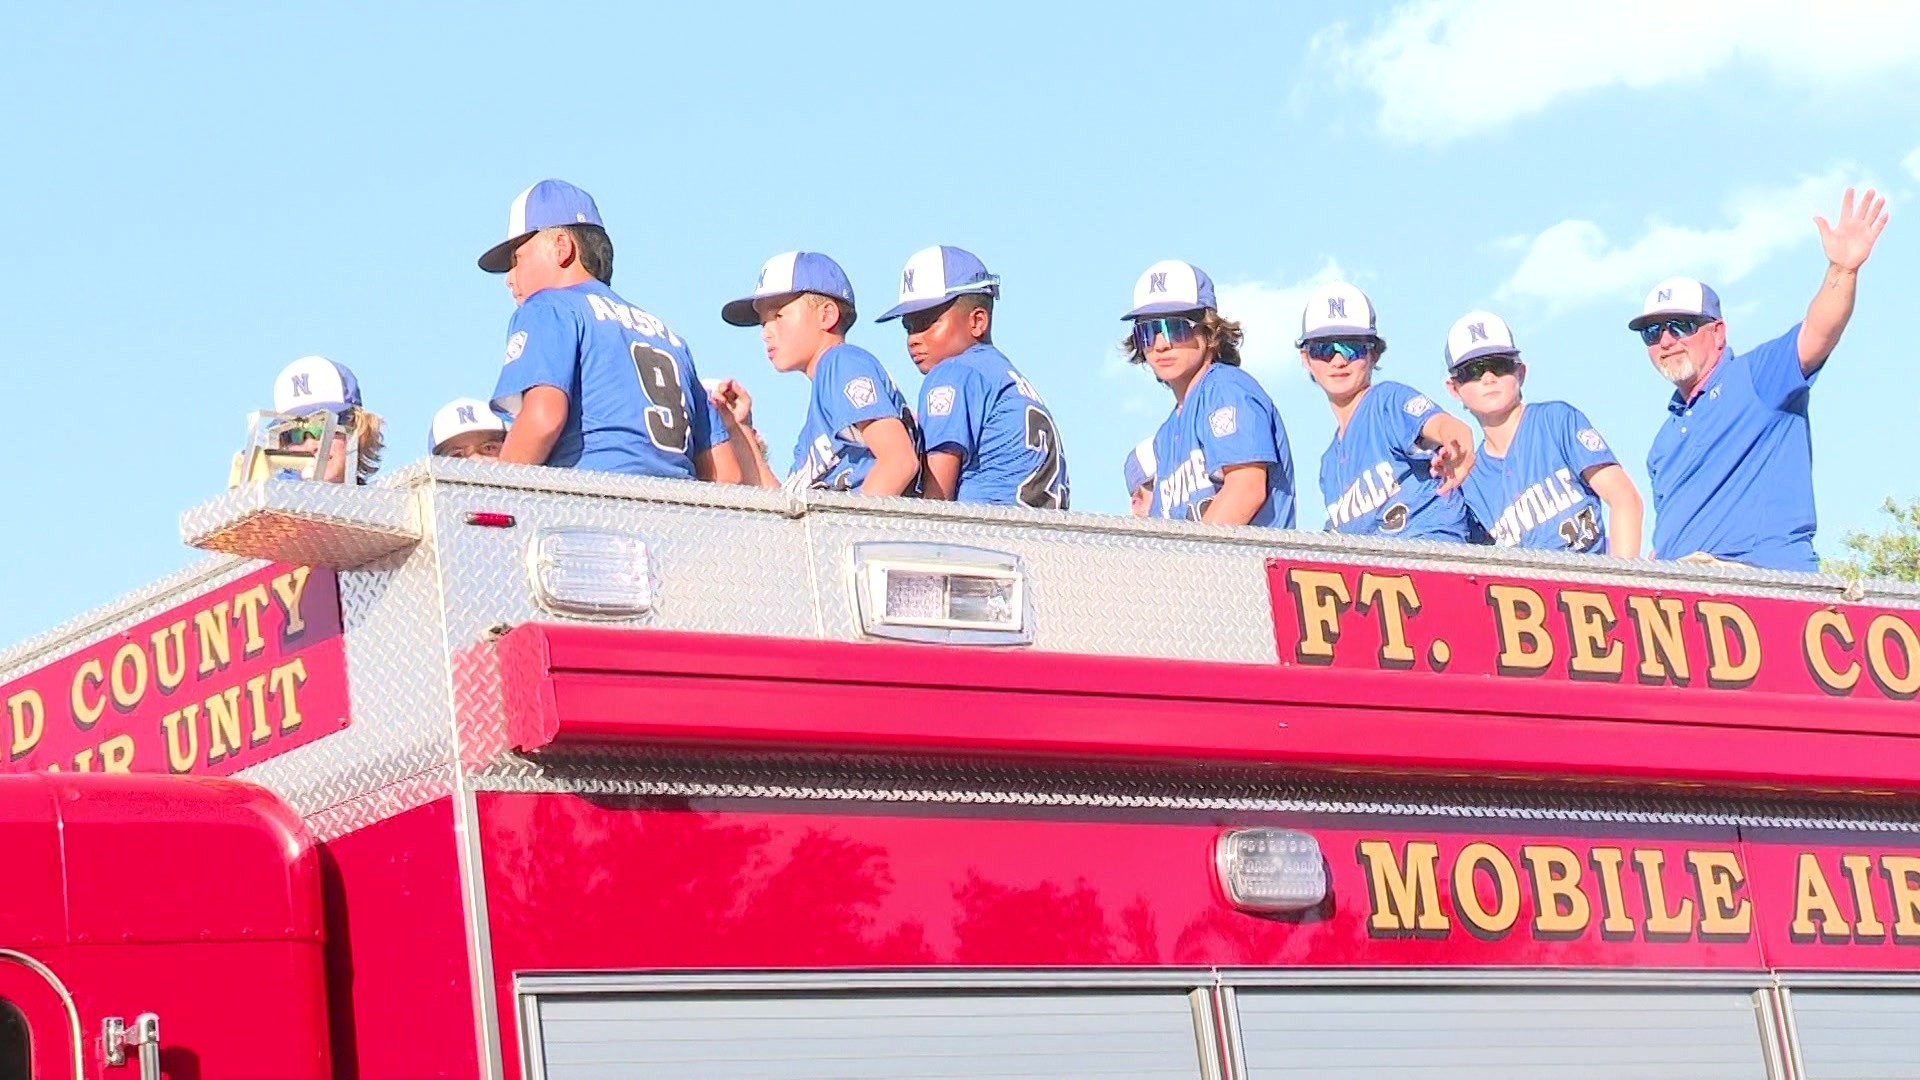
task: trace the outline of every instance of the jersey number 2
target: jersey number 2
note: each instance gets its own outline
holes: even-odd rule
[[[1043,455],[1041,463],[1020,485],[1018,497],[1020,503],[1034,508],[1067,509],[1067,496],[1060,482],[1062,451],[1053,420],[1045,411],[1030,405],[1026,410],[1025,425],[1026,447]]]
[[[645,412],[645,421],[650,439],[661,451],[687,453],[690,443],[687,398],[679,367],[673,357],[642,343],[636,342],[631,344],[631,353],[644,392],[651,404]]]

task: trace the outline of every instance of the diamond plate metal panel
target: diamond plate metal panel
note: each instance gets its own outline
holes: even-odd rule
[[[182,538],[190,546],[247,557],[344,569],[367,565],[409,547],[420,540],[412,492],[386,487],[352,487],[327,483],[275,482],[239,487],[184,514],[181,523]]]
[[[905,759],[857,755],[727,754],[608,748],[517,759],[474,779],[476,789],[563,793],[609,797],[642,797],[1107,808],[1205,812],[1240,812],[1470,818],[1516,821],[1831,828],[1893,833],[1920,833],[1920,806],[1888,800],[1815,800],[1766,798],[1755,795],[1713,797],[1648,788],[1569,790],[1534,784],[1459,783],[1419,777],[1358,778],[1254,768],[1082,767],[1024,766],[956,759]]]
[[[241,772],[241,777],[271,787],[304,816],[310,816],[456,762],[449,670],[437,558],[430,544],[422,544],[410,553],[339,577],[350,691],[350,727]],[[394,813],[410,806],[395,804]]]
[[[1103,530],[1070,530],[1057,527],[1063,515],[1031,510],[1005,520],[969,515],[930,517],[824,504],[813,507],[806,519],[825,637],[854,641],[861,638],[854,596],[853,545],[867,540],[962,544],[1019,555],[1025,566],[1034,620],[1033,648],[1044,651],[1262,663],[1275,662],[1276,652],[1264,559],[1272,550],[1246,542],[1245,531],[1203,539]],[[1034,528],[1034,518],[1051,519],[1052,528]]]

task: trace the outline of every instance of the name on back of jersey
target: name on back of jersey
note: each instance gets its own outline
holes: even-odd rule
[[[626,329],[648,336],[665,340],[677,347],[683,344],[662,321],[641,309],[590,292],[586,298],[596,320],[617,322]]]
[[[1561,466],[1553,475],[1531,485],[1503,510],[1491,531],[1498,546],[1517,546],[1525,535],[1538,525],[1549,521],[1584,501],[1584,494],[1577,484],[1570,468]]]
[[[1327,510],[1331,527],[1337,529],[1376,510],[1401,489],[1401,485],[1390,462],[1380,461],[1365,470]]]

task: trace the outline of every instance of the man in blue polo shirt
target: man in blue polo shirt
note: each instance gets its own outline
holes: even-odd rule
[[[1853,311],[1858,273],[1886,224],[1885,201],[1870,188],[1856,204],[1854,190],[1847,189],[1838,223],[1815,218],[1829,267],[1803,321],[1779,337],[1736,356],[1728,346],[1718,295],[1699,281],[1677,277],[1656,285],[1629,327],[1638,332],[1656,369],[1676,385],[1666,420],[1647,456],[1656,515],[1652,553],[1658,558],[1732,562],[1779,570],[1817,571],[1808,400],[1813,381],[1839,341]]]
[[[518,307],[508,327],[504,363],[491,402],[496,411],[513,421],[498,457],[504,462],[569,467],[628,474],[738,482],[733,455],[712,453],[727,436],[700,381],[687,345],[656,317],[622,299],[611,288],[613,249],[591,196],[571,184],[550,178],[523,191],[510,206],[507,238],[480,256],[481,269],[503,275]]]

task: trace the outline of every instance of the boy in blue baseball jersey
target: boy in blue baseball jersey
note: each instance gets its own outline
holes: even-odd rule
[[[1052,414],[1028,381],[991,342],[991,321],[1000,283],[973,254],[952,246],[933,246],[913,254],[900,276],[899,303],[876,321],[902,320],[911,359],[923,376],[918,414],[925,451],[922,494],[929,498],[1053,509],[1069,508],[1069,482],[1064,451]]]
[[[754,294],[725,304],[721,318],[735,326],[759,326],[769,360],[778,372],[804,371],[813,385],[807,415],[796,444],[792,468],[784,484],[774,475],[751,425],[751,399],[737,381],[724,380],[712,396],[728,429],[743,482],[763,487],[784,487],[795,493],[810,489],[856,491],[869,495],[916,494],[920,470],[918,434],[906,400],[876,357],[844,340],[857,315],[852,287],[843,270],[828,256],[809,252],[789,252],[771,258],[762,268]]]
[[[508,238],[479,258],[482,270],[503,274],[518,306],[510,324],[503,367],[493,395],[493,408],[514,421],[501,450],[502,461],[665,477],[738,480],[731,455],[714,456],[712,447],[725,440],[685,343],[655,317],[626,302],[610,289],[613,250],[590,195],[565,181],[545,180],[520,193],[510,208]]]
[[[1285,428],[1270,398],[1256,380],[1240,368],[1241,327],[1217,313],[1212,280],[1198,268],[1178,260],[1167,260],[1151,265],[1135,284],[1133,309],[1123,317],[1133,328],[1120,346],[1130,362],[1147,365],[1174,394],[1175,406],[1152,440],[1156,474],[1149,515],[1165,518],[1292,528],[1295,522],[1293,464]]]
[[[1419,392],[1396,382],[1373,383],[1372,376],[1386,345],[1377,333],[1375,311],[1365,294],[1348,283],[1334,283],[1315,291],[1303,311],[1299,349],[1308,373],[1327,396],[1336,420],[1336,434],[1321,460],[1320,484],[1328,515],[1327,529],[1348,534],[1468,542],[1473,535],[1466,499],[1457,490],[1473,465],[1474,453],[1470,429]]]
[[[1581,411],[1559,400],[1525,404],[1520,397],[1527,370],[1508,325],[1497,315],[1476,310],[1460,318],[1449,331],[1445,348],[1449,391],[1478,419],[1484,436],[1476,461],[1462,488],[1475,517],[1499,546],[1608,554],[1623,558],[1639,557],[1643,507],[1637,489],[1600,434]]]

